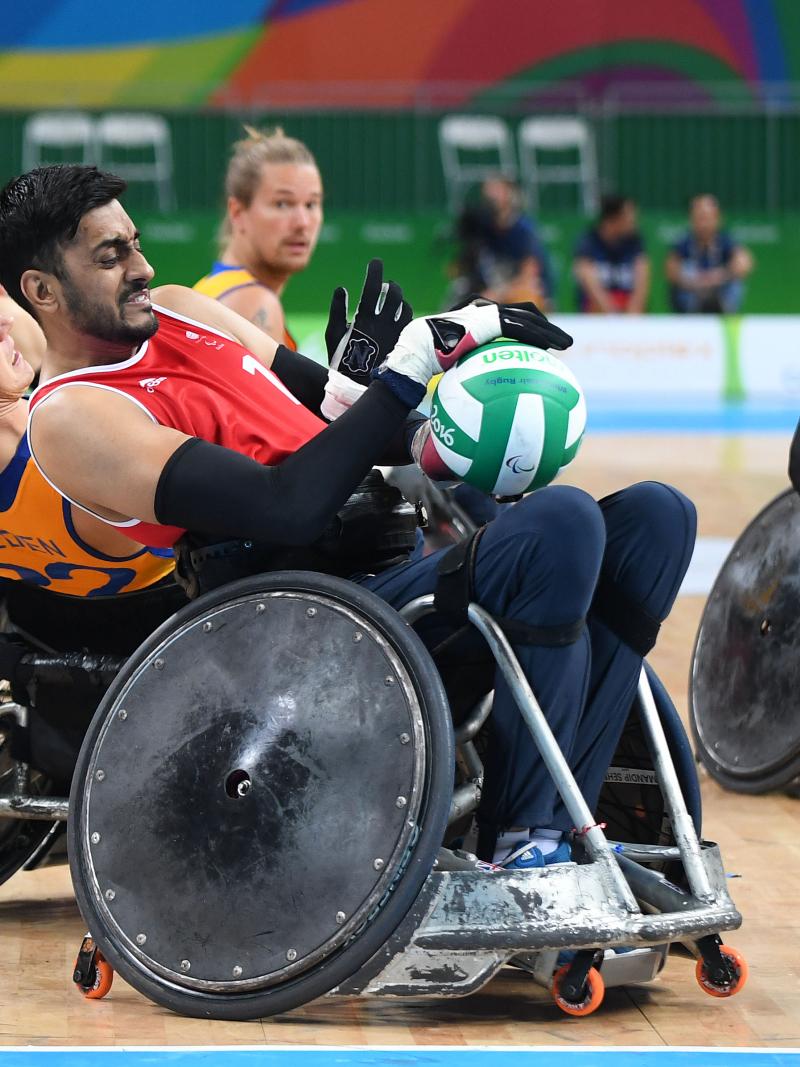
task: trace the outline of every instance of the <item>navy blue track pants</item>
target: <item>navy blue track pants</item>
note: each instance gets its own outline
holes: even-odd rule
[[[494,615],[514,619],[535,627],[561,627],[587,616],[587,624],[576,641],[562,648],[516,643],[514,650],[592,811],[634,698],[642,658],[591,611],[600,570],[650,615],[662,620],[668,615],[691,558],[696,530],[695,508],[678,490],[660,483],[644,481],[597,501],[578,488],[561,485],[541,489],[505,510],[487,526],[477,548],[474,599]],[[447,653],[467,674],[472,663],[487,664],[484,685],[477,673],[473,701],[494,685],[495,696],[483,794],[477,821],[486,833],[517,827],[550,827],[570,830],[572,825],[501,673],[494,672],[482,638],[471,627]],[[362,580],[364,584],[397,608],[436,588],[439,552]],[[453,629],[439,616],[428,616],[417,627],[428,648],[437,646]]]

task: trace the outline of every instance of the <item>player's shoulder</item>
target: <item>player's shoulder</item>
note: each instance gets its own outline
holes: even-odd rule
[[[211,271],[194,283],[193,289],[215,299],[221,299],[230,292],[238,288],[259,285],[258,280],[245,268],[219,263],[215,263]]]
[[[204,326],[227,337],[233,336],[227,316],[220,302],[190,288],[174,284],[167,284],[156,288],[151,291],[152,302],[157,308],[172,314],[180,320],[186,320],[200,327]]]
[[[110,384],[83,380],[78,377],[64,381],[44,382],[32,395],[30,403],[31,411],[41,415],[49,423],[73,422],[80,418],[98,415],[103,418],[116,418],[118,413],[138,418],[143,414],[127,394]]]
[[[202,310],[210,305],[213,307],[214,301],[201,293],[186,286],[171,283],[159,286],[151,290],[151,298],[154,304],[166,310],[185,315],[189,315],[193,311]]]
[[[219,300],[222,304],[277,340],[282,340],[284,325],[283,309],[279,298],[275,292],[260,283],[233,290]]]
[[[263,308],[270,314],[278,313],[282,316],[282,307],[279,297],[273,290],[259,282],[255,281],[251,284],[232,290],[219,298],[222,303],[247,318],[251,318],[253,313]]]
[[[103,439],[127,431],[140,435],[152,420],[144,408],[127,395],[107,386],[99,387],[78,380],[56,383],[51,391],[43,386],[33,394],[29,419],[29,439],[36,448],[59,448],[64,440],[73,440],[77,426],[81,427],[81,437]]]

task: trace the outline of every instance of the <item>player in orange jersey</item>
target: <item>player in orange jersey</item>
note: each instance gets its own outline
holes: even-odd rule
[[[210,272],[195,284],[194,289],[220,301],[291,349],[296,349],[296,343],[286,329],[281,297],[289,278],[307,266],[316,245],[323,219],[323,191],[321,177],[313,156],[307,147],[299,141],[286,136],[280,128],[266,134],[246,126],[247,137],[236,143],[226,176],[227,213],[223,224],[221,253]]]
[[[172,554],[148,549],[80,510],[72,507],[44,480],[31,459],[25,431],[29,409],[24,396],[34,376],[34,368],[18,347],[22,340],[42,333],[34,322],[6,295],[0,309],[0,579],[17,579],[38,587],[75,596],[106,596],[150,587],[170,575],[173,570]],[[29,329],[20,332],[18,322]]]

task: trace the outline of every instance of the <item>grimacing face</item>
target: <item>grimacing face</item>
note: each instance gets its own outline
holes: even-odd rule
[[[31,383],[34,377],[33,368],[16,348],[10,334],[0,341],[0,399],[15,399],[22,396]]]
[[[62,250],[63,270],[59,280],[66,310],[78,331],[92,337],[115,344],[137,346],[153,335],[159,327],[152,309],[148,287],[154,273],[141,251],[138,231],[118,200],[87,212],[81,220],[75,239]]]
[[[249,247],[253,260],[261,263],[271,272],[288,275],[298,272],[307,266],[316,245],[323,219],[323,194],[321,177],[315,165],[304,163],[268,164],[262,167],[260,181],[248,206],[232,198],[228,208],[234,234]]]

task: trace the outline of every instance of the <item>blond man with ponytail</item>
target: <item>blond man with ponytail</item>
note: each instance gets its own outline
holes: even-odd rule
[[[286,136],[281,127],[264,133],[246,125],[247,136],[235,144],[227,172],[225,186],[227,208],[221,235],[221,253],[210,272],[195,284],[195,289],[222,302],[279,341],[294,349],[296,345],[286,329],[280,297],[289,278],[307,266],[316,245],[323,218],[321,177],[312,153],[302,142]]]

